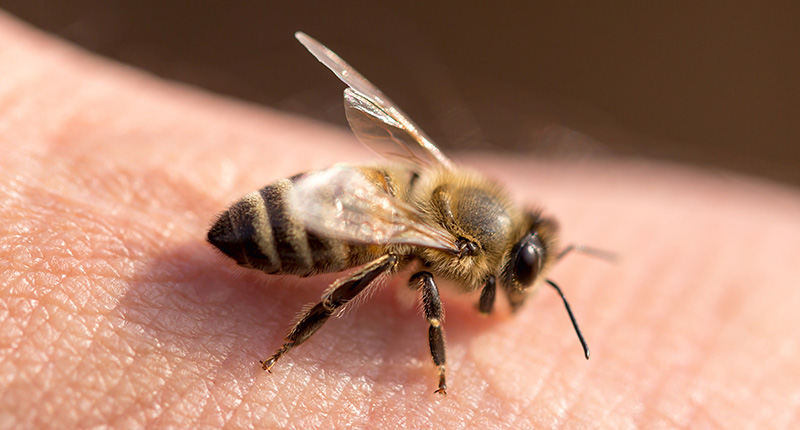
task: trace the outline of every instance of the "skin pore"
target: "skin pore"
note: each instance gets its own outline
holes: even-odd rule
[[[579,242],[618,252],[618,264],[571,254],[548,274],[567,294],[593,355],[586,361],[557,294],[544,288],[512,316],[503,305],[487,318],[476,311],[477,296],[464,297],[442,287],[447,345],[448,396],[435,396],[436,370],[427,351],[427,324],[418,307],[397,299],[406,279],[392,280],[281,360],[268,375],[257,362],[272,354],[301,308],[317,299],[336,275],[311,278],[271,277],[238,268],[203,241],[214,216],[240,197],[274,180],[339,162],[362,162],[372,157],[348,132],[166,82],[91,56],[0,15],[0,314],[0,423],[7,428],[163,427],[394,428],[680,428],[796,428],[800,398],[800,291],[797,287],[797,257],[800,253],[800,192],[754,179],[639,161],[552,162],[519,155],[465,154],[455,158],[506,185],[518,201],[540,206],[560,222],[563,244]]]

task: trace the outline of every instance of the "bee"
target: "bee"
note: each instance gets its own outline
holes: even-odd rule
[[[494,307],[498,286],[503,290],[511,309],[516,311],[528,296],[544,283],[554,288],[562,299],[588,360],[589,350],[561,288],[545,277],[552,265],[572,250],[587,250],[572,245],[558,252],[558,224],[538,211],[516,206],[502,187],[479,174],[457,165],[443,154],[426,135],[390,99],[330,49],[300,31],[294,36],[321,62],[348,86],[344,91],[345,115],[355,135],[366,145],[394,162],[363,166],[339,164],[324,170],[304,173],[278,181],[247,195],[221,214],[206,235],[209,242],[240,265],[270,274],[284,274],[304,276],[358,269],[336,280],[324,293],[319,302],[308,308],[289,331],[284,344],[260,365],[269,372],[283,356],[315,334],[331,316],[386,277],[414,267],[408,285],[419,292],[424,316],[429,325],[428,340],[431,356],[438,369],[438,386],[434,393],[446,394],[444,314],[436,279],[447,279],[463,293],[478,293],[477,310],[488,315]]]

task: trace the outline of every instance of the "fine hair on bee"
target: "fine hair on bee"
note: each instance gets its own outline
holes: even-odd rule
[[[261,364],[269,372],[284,355],[310,337],[350,301],[365,295],[373,283],[414,267],[407,283],[419,293],[423,314],[428,323],[428,340],[431,356],[438,369],[437,393],[446,395],[445,348],[443,323],[444,314],[436,279],[446,279],[462,293],[476,293],[478,311],[486,315],[493,311],[498,287],[502,289],[512,311],[517,311],[531,293],[545,283],[555,289],[562,300],[588,360],[590,352],[562,290],[545,276],[554,264],[572,250],[607,257],[603,251],[570,245],[559,251],[557,223],[538,211],[517,207],[502,187],[478,173],[457,165],[443,154],[428,137],[391,100],[332,51],[300,31],[294,36],[320,61],[348,86],[344,92],[346,117],[356,137],[387,159],[374,165],[338,164],[324,170],[308,172],[275,182],[242,198],[219,216],[207,234],[208,242],[242,266],[273,274],[307,276],[356,269],[333,282],[317,303],[308,306],[287,334],[285,343]]]

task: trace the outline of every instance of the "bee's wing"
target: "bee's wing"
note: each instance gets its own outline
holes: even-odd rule
[[[447,231],[428,222],[424,216],[412,206],[391,196],[387,191],[368,179],[355,166],[337,165],[328,169],[307,174],[296,180],[288,197],[288,202],[294,216],[302,221],[306,228],[318,234],[351,242],[370,244],[408,244],[443,250],[454,253],[458,252],[454,237]]]
[[[416,164],[427,165],[432,164],[453,167],[453,162],[442,153],[425,133],[414,123],[387,97],[377,88],[336,54],[316,40],[301,32],[296,32],[295,36],[317,59],[332,71],[341,80],[350,87],[344,91],[345,106],[348,122],[359,140],[382,155],[390,157],[400,157]]]

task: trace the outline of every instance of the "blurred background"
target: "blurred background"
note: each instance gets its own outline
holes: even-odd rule
[[[646,2],[580,4],[556,2],[385,2],[370,1],[328,2],[214,1],[0,0],[0,7],[23,20],[89,50],[161,76],[241,99],[345,125],[341,96],[342,86],[292,38],[299,29],[327,44],[382,89],[445,149],[531,151],[550,157],[645,157],[672,160],[723,171],[732,170],[800,186],[800,2],[692,2],[657,5]]]

